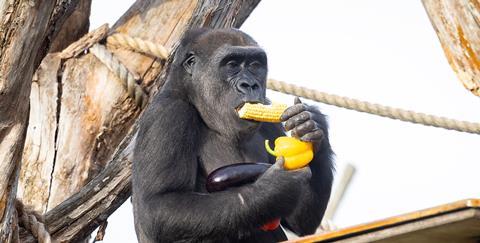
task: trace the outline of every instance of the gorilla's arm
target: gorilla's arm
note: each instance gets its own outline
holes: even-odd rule
[[[141,233],[156,241],[168,241],[174,239],[186,239],[191,238],[200,239],[204,237],[210,238],[236,235],[240,232],[250,231],[273,218],[287,215],[293,208],[300,190],[299,186],[289,185],[301,183],[299,179],[292,181],[291,177],[294,173],[284,171],[277,168],[270,169],[253,184],[229,190],[209,194],[194,192],[197,173],[197,154],[200,132],[197,124],[201,123],[195,109],[187,103],[177,99],[158,98],[145,113],[141,123],[134,152],[133,181],[133,200],[137,225],[137,230],[141,228]],[[285,192],[293,194],[286,197]]]
[[[321,223],[330,195],[333,178],[333,152],[330,145],[328,135],[328,125],[324,115],[314,107],[309,106],[309,111],[313,114],[310,118],[318,124],[317,128],[322,131],[321,142],[316,145],[316,151],[313,159],[309,165],[312,172],[312,177],[309,183],[304,186],[297,206],[291,214],[282,221],[282,225],[286,226],[290,230],[299,235],[313,234],[320,223]],[[261,134],[271,141],[280,136],[285,136],[284,129],[280,124],[268,124],[266,123],[262,125]],[[292,129],[295,125],[291,125],[291,121],[286,123],[287,129]],[[296,125],[300,125],[302,121]]]

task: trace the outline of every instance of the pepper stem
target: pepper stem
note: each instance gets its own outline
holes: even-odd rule
[[[269,145],[269,140],[265,140],[265,148],[267,152],[273,156],[277,157],[275,156],[277,156],[275,152],[275,151],[272,150]]]

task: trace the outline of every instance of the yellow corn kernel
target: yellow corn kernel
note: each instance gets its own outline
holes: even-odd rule
[[[283,104],[279,104],[265,105],[257,103],[255,104],[249,103],[245,103],[238,111],[239,117],[243,119],[253,120],[261,122],[269,122],[276,123],[281,122],[280,117],[287,108],[287,105]]]

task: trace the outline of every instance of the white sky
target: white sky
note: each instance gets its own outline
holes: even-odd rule
[[[480,99],[466,91],[456,77],[447,62],[435,33],[419,0],[299,0],[295,1],[263,0],[241,29],[252,36],[267,52],[269,59],[269,77],[340,95],[457,119],[480,121]],[[480,136],[411,124],[324,105],[318,104],[323,112],[329,116],[331,143],[337,155],[336,162],[340,170],[346,161],[354,165],[357,171],[333,220],[340,227],[366,222],[466,198],[480,198],[480,188],[478,184],[480,165],[479,152]],[[131,206],[129,201],[109,219],[105,242],[136,242]],[[93,29],[106,22],[112,24],[134,1],[129,0],[105,1],[93,0],[91,25]],[[269,96],[277,100],[291,103],[294,98],[270,92]]]

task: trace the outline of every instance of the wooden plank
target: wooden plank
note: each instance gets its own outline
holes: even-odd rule
[[[381,238],[385,231],[381,233],[379,231],[393,228],[399,226],[424,220],[423,223],[417,224],[415,228],[410,229],[410,232],[424,228],[434,227],[437,222],[445,222],[441,225],[459,223],[455,226],[464,226],[468,229],[472,228],[478,237],[480,234],[480,199],[467,199],[435,207],[417,211],[364,224],[362,224],[322,234],[300,238],[289,242],[324,242],[337,241],[343,239],[350,239],[359,235],[364,235],[372,233],[365,238],[372,237]],[[397,229],[397,234],[400,235],[402,231]],[[434,222],[427,221],[435,217]],[[423,233],[428,237],[432,236],[427,233]],[[377,235],[372,235],[373,232],[377,232]],[[390,230],[389,234],[395,235]],[[466,232],[467,236],[471,232]],[[456,230],[457,227],[451,228]],[[412,223],[411,225],[407,227],[412,227]],[[452,227],[450,225],[446,228]],[[390,242],[391,238],[387,240]]]
[[[354,236],[348,237],[342,240],[335,240],[335,242],[350,242],[361,243],[366,242],[389,243],[426,243],[430,242],[435,243],[448,243],[452,242],[459,243],[476,243],[480,234],[480,210],[476,209],[466,209],[458,211],[452,212],[430,218],[421,219],[404,224]]]

